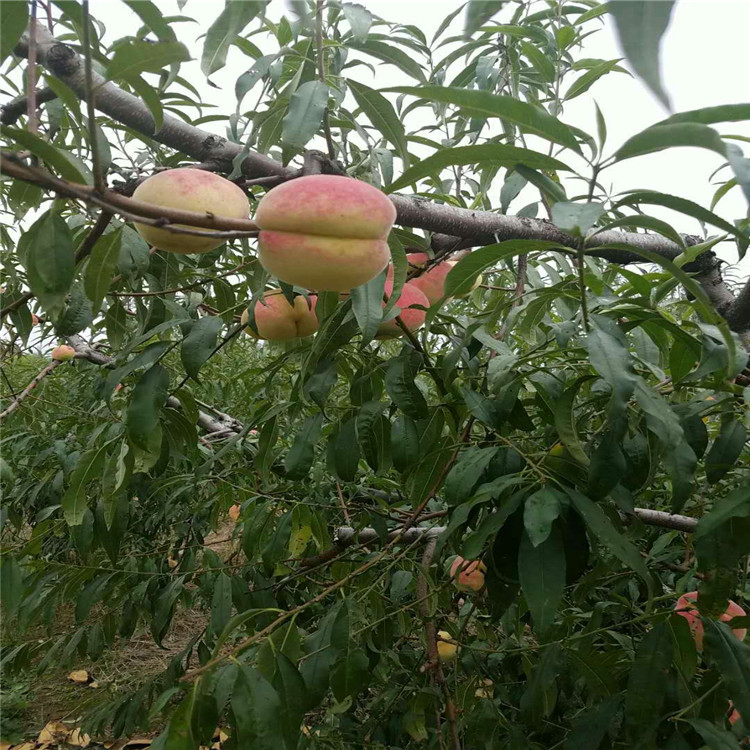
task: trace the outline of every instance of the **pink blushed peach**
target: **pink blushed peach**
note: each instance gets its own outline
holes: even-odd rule
[[[259,257],[262,265],[272,274],[284,282],[313,290],[346,292],[375,278],[386,266],[390,258],[387,238],[396,216],[395,208],[385,195],[367,183],[341,176],[323,175],[310,175],[285,182],[268,192],[259,203],[254,219],[260,228],[259,243]]]
[[[246,309],[241,316],[241,324],[246,325],[245,332],[254,338],[272,341],[283,341],[306,337],[315,333],[318,328],[318,322],[315,312],[315,304],[318,298],[314,295],[310,297],[310,302],[303,296],[295,296],[293,306],[288,301],[282,292],[277,290],[272,290],[265,293],[261,299],[256,303],[254,310],[254,320],[257,331],[247,324],[249,319],[249,313]]]
[[[395,305],[400,309],[399,318],[408,329],[413,332],[423,325],[426,317],[426,309],[430,306],[428,300],[424,294],[410,282],[406,282]],[[376,339],[394,338],[405,334],[394,318],[386,322],[380,323],[377,330]],[[393,280],[387,277],[384,290],[386,296],[390,298],[393,290]]]
[[[133,194],[133,198],[155,206],[192,211],[230,218],[243,219],[249,217],[249,203],[247,197],[237,185],[214,173],[192,168],[178,168],[160,172],[150,177],[140,184]],[[159,249],[180,254],[203,253],[211,251],[224,242],[219,238],[175,233],[153,226],[135,223],[135,228],[146,242]],[[199,231],[198,227],[188,227]],[[174,225],[184,228],[184,225]]]
[[[450,569],[450,575],[456,587],[459,591],[472,591],[477,592],[484,588],[486,567],[482,561],[476,560],[466,560],[459,555],[453,562]]]
[[[677,601],[674,608],[676,612],[687,620],[692,635],[698,650],[703,650],[704,628],[696,604],[698,597],[698,591],[693,591],[682,595]],[[729,600],[727,608],[719,617],[720,621],[726,622],[732,619],[746,614],[745,610],[733,601]],[[732,629],[734,634],[739,640],[744,640],[747,634],[747,630],[743,628]]]

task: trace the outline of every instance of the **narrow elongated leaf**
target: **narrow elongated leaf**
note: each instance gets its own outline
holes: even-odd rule
[[[410,76],[421,82],[425,82],[425,75],[422,66],[415,60],[394,44],[390,44],[372,39],[363,42],[351,43],[352,48],[365,53],[385,63],[394,65]]]
[[[668,673],[672,658],[672,643],[669,629],[665,622],[659,622],[644,636],[637,650],[635,660],[630,675],[625,702],[625,723],[633,747],[647,747],[661,717],[661,711],[666,692]]]
[[[279,721],[279,713],[281,709],[281,702],[275,688],[255,669],[244,665],[240,667],[231,697],[231,705],[237,729],[237,740],[240,746],[262,750],[277,748],[283,743]]]
[[[218,70],[224,67],[229,47],[252,19],[256,17],[264,8],[266,3],[259,0],[244,0],[240,2],[227,2],[222,12],[209,28],[206,34],[201,61],[201,71],[208,77]]]
[[[440,480],[453,452],[443,445],[434,448],[422,458],[408,478],[406,489],[414,508],[427,498],[436,494],[440,488]]]
[[[730,418],[723,421],[720,432],[705,459],[707,481],[711,484],[715,484],[732,468],[742,452],[746,437],[746,430],[743,424],[736,419]]]
[[[300,86],[292,95],[287,112],[283,119],[281,139],[284,144],[296,148],[303,148],[312,137],[317,133],[322,121],[329,94],[328,87],[320,81],[308,81]]]
[[[91,301],[94,312],[98,311],[102,301],[108,290],[120,257],[122,232],[120,228],[105,235],[96,242],[86,266],[84,278],[84,287],[86,294]]]
[[[530,610],[536,631],[543,636],[554,623],[556,612],[564,591],[566,574],[566,563],[563,539],[559,526],[554,525],[543,542],[534,545],[527,533],[523,533],[519,550],[518,565],[520,584]]]
[[[375,335],[382,317],[383,303],[383,294],[385,278],[384,272],[367,283],[351,290],[352,308],[356,319],[362,333],[362,345],[369,343]]]
[[[663,0],[659,2],[651,2],[647,0],[616,0],[608,4],[608,8],[614,19],[618,36],[624,52],[635,71],[665,106],[670,107],[669,98],[662,86],[659,64],[659,47],[661,38],[669,23],[673,6],[673,0]]]
[[[556,118],[540,108],[509,96],[492,94],[485,91],[427,85],[420,87],[398,87],[385,90],[399,93],[410,94],[420,98],[455,105],[465,111],[467,115],[482,118],[497,117],[515,124],[524,131],[533,133],[548,140],[568,147],[576,151],[581,151],[572,130]]]
[[[709,107],[677,113],[656,124],[663,125],[682,122],[693,122],[708,125],[721,122],[736,122],[750,119],[750,103],[739,103],[735,104],[728,104]]]
[[[190,60],[191,56],[186,46],[178,41],[150,42],[145,40],[131,39],[118,46],[106,70],[106,75],[108,79],[129,78],[145,72],[158,72],[165,66]]]
[[[278,695],[280,703],[279,722],[286,750],[296,750],[300,735],[300,728],[308,703],[305,682],[293,662],[281,651],[276,652],[276,672],[272,683]]]
[[[358,105],[374,126],[396,149],[405,167],[410,163],[406,138],[403,125],[390,102],[379,92],[362,84],[349,80],[348,85]]]
[[[465,25],[465,34],[468,36],[472,34],[494,15],[499,12],[504,4],[504,0],[469,0],[466,6]]]
[[[159,413],[165,402],[168,394],[169,380],[169,372],[157,363],[145,373],[135,386],[127,412],[127,426],[128,436],[135,445],[146,451],[153,447],[155,435],[159,426]]]
[[[32,237],[23,262],[26,268],[29,286],[45,310],[53,315],[62,308],[74,276],[74,256],[71,232],[63,218],[55,213],[49,212],[37,221],[27,234]]]
[[[620,59],[617,60],[605,61],[598,64],[586,72],[574,81],[567,91],[564,98],[568,101],[588,91],[595,82],[618,66]]]
[[[481,480],[483,473],[500,448],[495,447],[487,447],[483,448],[471,447],[461,454],[446,478],[445,485],[445,499],[451,505],[457,505],[470,498],[474,489]]]
[[[528,497],[525,502],[524,509],[524,526],[530,543],[535,547],[542,543],[549,537],[554,523],[567,503],[567,498],[562,492],[552,487],[543,487]]]
[[[229,621],[231,616],[232,606],[232,594],[231,577],[221,571],[213,582],[213,593],[211,607],[211,631],[217,636],[221,634]]]
[[[223,324],[222,319],[214,316],[205,316],[194,323],[181,345],[181,359],[187,373],[192,377],[197,379],[201,367],[206,361],[215,348],[218,336]]]
[[[411,417],[404,415],[398,415],[392,424],[391,429],[391,453],[394,467],[400,472],[405,472],[418,461],[420,453],[420,446],[419,431],[415,421]]]
[[[340,702],[350,696],[354,696],[366,686],[370,680],[371,675],[369,667],[369,661],[364,651],[358,648],[346,653],[333,668],[330,679],[332,691],[336,700]]]
[[[636,572],[651,589],[652,581],[645,563],[638,550],[626,537],[616,530],[611,521],[600,507],[588,498],[572,488],[565,488],[574,506],[585,522],[592,534],[622,562]]]
[[[483,168],[490,165],[512,168],[519,164],[534,168],[552,171],[557,170],[569,170],[568,166],[554,158],[528,149],[494,143],[444,149],[425,159],[406,171],[390,186],[389,191],[399,190],[423,178],[434,174],[438,175],[444,167],[473,164],[480,164]]]
[[[316,443],[319,437],[323,422],[323,413],[318,413],[307,418],[297,434],[285,460],[285,469],[287,477],[291,479],[302,479],[306,477],[312,465]]]
[[[237,101],[237,109],[239,110],[244,97],[268,72],[271,65],[277,58],[277,54],[271,54],[260,57],[248,71],[239,76],[235,85],[235,94]]]
[[[26,3],[17,3],[5,2],[0,4],[0,62],[4,61],[6,57],[10,55],[28,25],[28,20],[29,10]]]
[[[407,415],[417,419],[425,417],[427,413],[427,405],[423,395],[415,383],[415,377],[419,369],[418,356],[413,358],[408,350],[407,352],[392,360],[386,373],[385,386],[388,393],[394,404]]]
[[[717,665],[728,687],[731,698],[741,716],[745,717],[750,716],[750,646],[738,640],[730,627],[723,622],[704,618],[705,638],[705,645],[708,658]]]
[[[621,146],[615,154],[615,158],[620,161],[637,156],[660,151],[670,147],[689,146],[700,147],[714,151],[722,156],[726,156],[726,145],[719,135],[713,128],[697,123],[675,123],[667,125],[659,125],[651,127],[632,137]]]
[[[175,33],[156,5],[149,0],[125,0],[126,4],[133,12],[137,14],[148,28],[155,33],[159,39],[168,41],[175,39]]]
[[[741,750],[741,747],[732,733],[719,727],[707,720],[698,718],[699,719],[685,719],[690,724],[706,743],[705,747],[709,748],[709,750]]]
[[[62,499],[62,507],[65,519],[69,526],[77,526],[81,524],[88,505],[85,494],[85,487],[91,480],[100,476],[107,449],[111,441],[98,447],[92,448],[81,455],[75,470],[72,475],[69,486]]]

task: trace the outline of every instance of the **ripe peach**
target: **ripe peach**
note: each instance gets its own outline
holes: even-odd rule
[[[236,524],[239,520],[241,510],[241,506],[238,504],[233,504],[230,508],[228,512],[229,516]]]
[[[67,345],[60,345],[54,349],[51,354],[52,359],[57,361],[64,362],[71,360],[75,357],[75,350],[71,347]]]
[[[727,712],[729,714],[728,718],[729,724],[733,726],[736,723],[741,720],[741,716],[738,710],[734,706],[733,701],[729,701],[729,706]]]
[[[450,574],[458,591],[479,591],[484,587],[486,567],[482,561],[474,560],[470,561],[458,556],[453,562],[450,569]]]
[[[449,632],[440,630],[437,635],[437,649],[439,658],[443,662],[448,662],[455,659],[458,651],[458,644],[452,637]]]
[[[315,312],[316,296],[311,296],[309,306],[307,299],[303,296],[294,297],[294,306],[290,305],[283,293],[278,290],[272,290],[265,293],[255,306],[254,313],[257,332],[248,326],[244,329],[251,337],[272,341],[280,341],[311,336],[318,328],[318,322]],[[246,324],[250,318],[246,309],[241,316],[241,324]]]
[[[674,608],[679,614],[687,620],[697,649],[703,650],[704,627],[695,603],[698,598],[698,591],[693,591],[682,595],[677,601]],[[720,615],[719,620],[725,622],[735,617],[746,615],[745,610],[733,601],[729,600],[727,608],[724,613]],[[743,628],[733,629],[734,635],[740,640],[744,640],[748,631]]]
[[[133,198],[157,206],[205,213],[232,218],[243,219],[249,217],[249,204],[246,196],[241,189],[227,179],[208,171],[190,168],[178,168],[156,173],[139,185],[133,194]],[[173,233],[161,228],[135,223],[135,228],[148,243],[161,250],[183,254],[208,252],[222,244],[223,240],[216,238]],[[202,228],[192,227],[200,232]],[[185,228],[187,225],[174,225]]]
[[[285,182],[269,191],[260,201],[254,218],[261,230],[259,237],[259,257],[262,265],[272,274],[283,281],[310,289],[343,292],[372,280],[386,267],[391,255],[386,240],[396,216],[395,208],[384,194],[369,184],[342,176],[310,175]]]
[[[432,306],[443,297],[445,281],[450,271],[456,264],[458,260],[445,260],[433,265],[425,272],[409,281],[422,290]],[[407,254],[407,259],[411,268],[423,268],[430,259],[427,253],[420,252]],[[481,274],[472,286],[472,291],[481,284],[482,280]],[[468,295],[456,295],[460,298]]]
[[[415,287],[411,282],[406,282],[396,303],[400,310],[399,317],[409,330],[414,331],[423,325],[426,317],[426,310],[410,307],[415,304],[425,308],[429,307],[429,301],[421,290]],[[386,322],[380,323],[377,330],[376,338],[383,339],[397,337],[403,335],[403,332],[394,318]],[[393,284],[392,279],[386,279],[384,291],[389,298],[393,290]]]
[[[36,326],[40,323],[40,319],[39,318],[36,314],[33,313],[31,314],[32,326]]]

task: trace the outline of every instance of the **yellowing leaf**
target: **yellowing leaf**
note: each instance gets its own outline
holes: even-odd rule
[[[37,744],[56,744],[65,740],[69,734],[69,730],[65,725],[58,721],[51,721],[41,731],[37,739]]]
[[[84,748],[89,746],[91,740],[90,736],[82,731],[81,728],[74,728],[66,740],[66,743],[75,747],[80,747]]]
[[[90,678],[89,673],[85,670],[74,670],[67,675],[67,679],[75,683],[88,683]]]

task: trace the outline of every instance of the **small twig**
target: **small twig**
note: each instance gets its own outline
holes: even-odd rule
[[[82,38],[84,58],[85,82],[88,126],[91,150],[92,163],[95,189],[101,194],[105,192],[106,185],[102,170],[96,128],[95,95],[93,83],[91,54],[90,31],[89,0],[83,0],[82,6],[83,22]]]
[[[343,495],[340,483],[337,481],[336,485],[339,502],[342,509],[345,520],[347,524],[351,524],[351,520]]]
[[[498,340],[503,340],[506,336],[509,330],[508,319],[513,309],[520,304],[525,292],[525,287],[528,264],[528,258],[526,254],[521,254],[518,259],[517,275],[515,288],[513,290],[513,298],[509,312],[503,325],[498,333],[495,337]],[[491,358],[495,356],[497,352],[492,352]]]
[[[54,360],[41,370],[14,400],[0,415],[0,420],[2,420],[17,410],[21,404],[30,394],[35,387],[51,372],[59,365],[64,363]]]
[[[461,745],[457,727],[455,706],[445,678],[437,647],[437,635],[434,622],[430,615],[428,592],[428,571],[433,561],[437,540],[434,536],[427,540],[422,556],[420,576],[417,585],[417,595],[421,603],[421,609],[424,622],[427,654],[430,671],[433,678],[443,693],[445,704],[445,712],[449,728],[451,747],[455,750],[461,750]]]
[[[27,104],[28,130],[32,133],[38,132],[38,121],[36,111],[36,79],[37,57],[36,26],[37,4],[36,0],[32,0],[30,9],[29,40],[28,63],[27,90]]]

